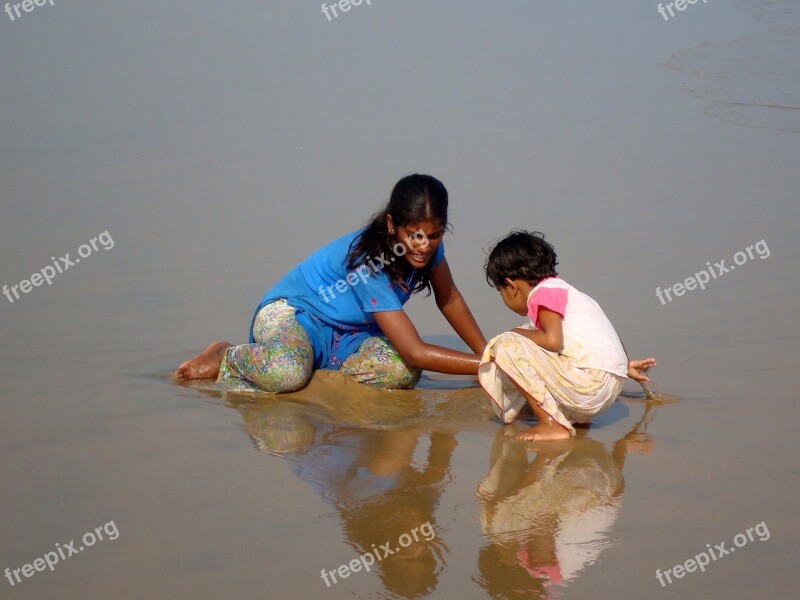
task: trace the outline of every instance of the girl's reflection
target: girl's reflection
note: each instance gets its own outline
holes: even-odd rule
[[[452,434],[428,431],[413,425],[389,430],[343,425],[320,421],[305,405],[283,401],[268,405],[255,405],[249,402],[235,402],[229,398],[227,403],[239,411],[245,423],[244,429],[260,450],[284,456],[294,473],[334,506],[340,517],[345,538],[358,555],[377,551],[383,558],[374,565],[387,591],[406,599],[426,595],[435,589],[447,549],[440,537],[434,514],[440,498],[449,481],[450,462],[456,442]],[[388,556],[375,549],[390,541],[390,550],[396,550],[400,536],[426,524],[435,531],[436,537],[428,540],[422,538]],[[415,449],[423,441],[428,443],[427,455],[422,465],[413,464]]]
[[[494,598],[551,598],[556,587],[575,578],[585,566],[592,564],[604,547],[609,545],[608,534],[619,512],[624,485],[622,472],[628,450],[650,451],[651,443],[645,431],[654,414],[652,404],[646,404],[643,416],[626,435],[615,443],[610,451],[601,443],[582,437],[570,440],[537,444],[535,458],[529,462],[528,455],[529,445],[515,440],[516,428],[507,426],[497,434],[491,452],[489,472],[477,489],[483,533],[490,543],[480,549],[478,558],[479,584]]]

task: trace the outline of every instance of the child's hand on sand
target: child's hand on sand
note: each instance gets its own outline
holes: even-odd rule
[[[656,360],[653,358],[644,359],[630,360],[628,364],[628,371],[627,373],[628,377],[640,383],[649,381],[649,379],[645,373],[652,367],[656,366]]]

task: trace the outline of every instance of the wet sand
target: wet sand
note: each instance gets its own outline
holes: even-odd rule
[[[0,207],[0,284],[13,285],[107,229],[115,243],[10,304],[0,295],[0,449],[0,571],[18,568],[113,520],[120,533],[14,585],[1,578],[2,598],[611,598],[793,598],[800,584],[795,564],[800,527],[794,513],[798,491],[799,290],[797,72],[800,38],[797,9],[788,2],[697,3],[665,23],[652,4],[504,7],[374,2],[328,22],[315,6],[263,4],[224,11],[205,1],[159,8],[46,5],[16,21],[0,21]],[[450,191],[454,234],[446,237],[447,258],[459,286],[489,337],[518,323],[482,277],[483,250],[515,226],[543,230],[557,247],[561,275],[603,305],[632,355],[658,357],[654,378],[671,403],[648,403],[633,383],[613,407],[571,441],[540,448],[509,439],[525,424],[501,427],[473,380],[429,375],[417,391],[372,391],[328,372],[296,395],[241,397],[170,381],[170,370],[214,339],[244,342],[252,310],[266,287],[319,245],[360,225],[383,202],[396,178],[418,169],[442,178]],[[728,261],[761,239],[771,251],[663,305],[655,294],[720,260]],[[414,297],[407,310],[427,340],[458,346],[431,298]],[[321,576],[387,543],[394,549],[416,528],[418,540],[328,586]],[[662,587],[655,576],[722,542],[735,551]],[[770,533],[736,548],[733,538],[762,522]]]

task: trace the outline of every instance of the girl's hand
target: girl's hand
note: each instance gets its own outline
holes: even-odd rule
[[[645,382],[650,380],[645,373],[652,367],[656,366],[656,360],[653,358],[644,359],[630,360],[628,364],[628,377],[638,382]]]

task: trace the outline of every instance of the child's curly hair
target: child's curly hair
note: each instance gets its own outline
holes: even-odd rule
[[[505,279],[522,279],[533,285],[538,284],[542,279],[559,275],[554,268],[558,263],[556,253],[553,246],[544,240],[544,234],[540,232],[531,232],[524,230],[515,230],[497,243],[490,252],[484,267],[487,281],[490,286],[497,288],[507,285]]]

